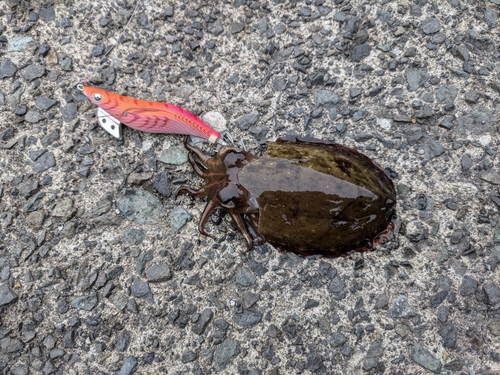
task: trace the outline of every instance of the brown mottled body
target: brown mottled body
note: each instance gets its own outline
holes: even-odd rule
[[[206,234],[203,228],[208,218],[215,208],[219,206],[227,210],[246,239],[249,249],[266,241],[281,249],[305,255],[320,255],[333,257],[347,254],[350,250],[367,250],[386,240],[394,226],[396,198],[393,183],[383,170],[361,153],[337,144],[309,138],[305,139],[291,138],[269,142],[267,152],[258,160],[252,154],[230,147],[224,147],[212,158],[206,156],[199,150],[186,142],[189,152],[189,159],[195,172],[208,182],[197,191],[183,185],[177,193],[188,193],[196,197],[208,197],[208,202],[199,224],[200,233]]]

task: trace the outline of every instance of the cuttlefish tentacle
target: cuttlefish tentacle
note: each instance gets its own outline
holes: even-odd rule
[[[214,238],[216,238],[214,236],[207,233],[204,229],[204,227],[208,219],[213,212],[218,206],[218,202],[215,198],[213,199],[208,201],[203,212],[199,222],[198,225],[198,229],[200,233],[209,237]]]
[[[251,237],[246,228],[240,213],[239,213],[232,211],[228,211],[231,217],[232,217],[241,233],[242,233],[247,243],[247,251],[251,250],[253,246],[253,242]]]
[[[202,198],[207,196],[208,194],[207,189],[206,191],[206,186],[202,186],[202,187],[196,190],[188,186],[183,186],[179,187],[175,194],[176,199],[179,195],[187,193],[196,198]]]
[[[193,153],[191,151],[188,155],[188,159],[195,173],[202,178],[206,179],[209,175],[209,173],[203,170],[202,167],[206,169],[206,167],[205,166],[201,166],[195,158]]]
[[[192,145],[188,142],[188,137],[186,137],[184,141],[184,144],[186,148],[187,149],[191,152],[195,154],[203,163],[207,163],[210,158],[211,160],[211,157],[207,155],[206,155],[199,149]]]

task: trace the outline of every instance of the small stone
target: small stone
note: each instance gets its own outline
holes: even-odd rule
[[[326,104],[330,104],[334,105],[338,103],[339,99],[339,97],[335,94],[329,90],[318,90],[316,93],[315,99],[314,99],[316,106],[321,106]]]
[[[46,152],[36,160],[36,161],[33,165],[34,170],[39,173],[41,173],[55,166],[55,161],[54,154],[51,152]]]
[[[170,225],[172,229],[176,232],[177,232],[188,222],[192,220],[192,218],[187,211],[183,208],[177,208],[171,213],[170,218]]]
[[[288,84],[288,81],[283,77],[276,77],[272,82],[272,86],[275,91],[284,91],[286,88]]]
[[[210,321],[212,320],[213,316],[213,312],[209,308],[205,308],[207,309],[204,309],[196,323],[193,324],[191,329],[193,333],[197,334],[198,335],[203,335]]]
[[[447,104],[449,103],[453,103],[456,97],[457,97],[458,91],[456,87],[452,85],[442,85],[437,89],[436,94],[436,98],[439,103],[443,103]]]
[[[37,211],[29,213],[26,217],[26,222],[28,226],[36,230],[41,228],[42,225],[45,217],[45,215],[43,211]]]
[[[388,316],[392,318],[401,318],[412,317],[417,315],[415,311],[408,303],[407,297],[403,295],[399,295],[392,300],[391,306],[388,311]]]
[[[370,45],[366,44],[360,44],[362,45],[355,46],[352,50],[351,55],[351,59],[355,62],[359,62],[370,55],[372,49]]]
[[[146,296],[151,293],[150,287],[149,287],[148,283],[143,281],[138,278],[134,278],[133,284],[132,291],[133,296],[141,298]]]
[[[41,97],[36,97],[35,100],[35,105],[37,109],[42,110],[47,110],[49,109],[57,103],[57,101],[53,99]]]
[[[227,338],[215,349],[213,357],[214,365],[216,371],[219,372],[223,371],[232,361],[236,357],[240,354],[240,350],[238,342],[232,339]]]
[[[367,110],[363,109],[362,109],[355,112],[354,113],[352,117],[353,122],[357,122],[363,119],[369,114]],[[368,133],[363,133],[366,134]]]
[[[71,71],[72,69],[72,60],[68,57],[64,58],[60,61],[60,63],[61,69],[65,71]]]
[[[118,352],[122,352],[126,351],[129,345],[131,340],[131,336],[129,332],[127,330],[123,330],[117,335],[116,339],[116,343],[115,348]]]
[[[473,46],[482,51],[489,51],[495,48],[495,42],[494,42],[492,37],[486,34],[487,35],[480,34],[476,31],[475,30],[471,30],[470,32],[469,30],[469,41]]]
[[[15,132],[13,128],[8,128],[0,132],[0,140],[3,141],[8,141],[13,138],[14,138],[15,134]],[[35,160],[33,159],[32,159],[33,161]]]
[[[146,271],[146,277],[149,282],[163,282],[169,280],[172,276],[169,266],[165,263],[160,263],[152,266]]]
[[[79,310],[90,311],[97,305],[98,301],[97,295],[94,293],[91,294],[73,298],[71,301],[71,304],[72,308]]]
[[[481,97],[481,95],[479,92],[475,91],[467,91],[464,98],[467,103],[472,104],[477,104],[479,101]]]
[[[493,28],[497,26],[498,19],[498,15],[496,11],[493,9],[489,7],[485,7],[484,10],[484,19],[487,25],[491,28]]]
[[[73,200],[70,198],[65,198],[60,201],[55,207],[52,212],[52,217],[61,221],[64,222],[68,221],[75,213],[77,209],[73,207]]]
[[[1,61],[0,68],[0,78],[12,77],[16,74],[17,70],[17,68],[9,59],[5,58]]]
[[[259,120],[259,115],[255,113],[250,113],[238,118],[235,122],[235,123],[240,130],[248,130],[251,126],[256,124]]]
[[[441,323],[446,323],[449,315],[449,307],[445,306],[439,306],[438,310],[437,315],[438,318]]]
[[[146,87],[150,87],[152,83],[153,79],[153,77],[149,71],[147,70],[143,70],[139,75],[139,76],[144,82],[146,86]],[[187,97],[191,95],[193,93],[189,93],[189,90],[184,90],[186,91],[179,91],[177,96],[183,97]],[[114,75],[112,79],[114,82]],[[183,96],[183,95],[187,95],[188,96]],[[110,81],[109,79],[108,82]]]
[[[46,21],[54,21],[55,19],[55,13],[54,9],[50,7],[50,8],[43,9],[39,11],[40,16]]]
[[[69,123],[70,122],[71,122],[76,118],[77,114],[77,110],[78,108],[76,103],[71,102],[62,107],[61,110],[62,116],[64,121]]]
[[[433,34],[439,31],[440,29],[440,22],[438,19],[434,18],[429,18],[425,20],[424,20],[421,25],[421,29],[423,33],[429,35],[429,34]]]
[[[20,107],[15,108],[14,112],[17,116],[21,116],[25,115],[27,111],[27,107],[24,105],[18,106]]]
[[[497,337],[500,336],[500,319],[495,319],[491,321],[488,326],[488,329],[492,335],[497,336]]]
[[[144,271],[146,264],[152,260],[153,258],[153,252],[150,250],[146,252],[143,252],[137,259],[136,266],[136,270],[138,274],[142,274]]]
[[[72,25],[72,21],[68,18],[63,17],[60,22],[60,26],[63,28],[71,27]]]
[[[206,113],[202,116],[202,120],[219,132],[221,132],[225,130],[227,130],[227,121],[223,115],[219,112],[215,111],[211,111]]]
[[[455,52],[457,57],[464,61],[465,62],[469,61],[470,57],[470,55],[469,51],[465,45],[463,44],[462,44],[456,48]]]
[[[198,357],[196,353],[194,351],[190,350],[187,350],[182,353],[181,360],[183,364],[189,363],[195,361]]]
[[[19,351],[23,349],[24,345],[21,341],[15,338],[6,337],[0,340],[0,350],[1,352],[6,354],[13,353]]]
[[[434,308],[440,305],[444,300],[448,294],[448,291],[444,290],[437,293],[430,297],[430,306]]]
[[[356,141],[357,142],[365,142],[373,138],[373,135],[369,133],[363,132],[357,132],[356,134],[355,132],[354,138]]]
[[[254,285],[256,281],[256,277],[255,276],[248,268],[244,267],[239,267],[236,272],[235,281],[237,283],[243,286],[249,286]]]
[[[408,85],[409,91],[415,91],[428,80],[429,76],[428,78],[427,70],[423,69],[422,69],[409,68],[405,70],[405,74]]]
[[[73,348],[76,346],[75,339],[76,334],[76,330],[71,330],[67,332],[66,332],[63,337],[62,342],[64,348]]]
[[[411,358],[418,364],[424,368],[435,373],[440,373],[442,365],[439,359],[435,358],[428,350],[419,344],[415,344],[411,351]]]
[[[330,342],[333,347],[339,347],[343,345],[347,342],[347,337],[340,332],[335,332],[333,335],[331,342]]]
[[[224,30],[223,28],[220,20],[216,20],[216,21],[209,23],[208,22],[207,30],[209,33],[215,36],[216,36],[220,35],[223,31]]]
[[[129,220],[139,224],[156,224],[158,221],[162,212],[163,207],[161,201],[154,195],[144,190],[125,188],[119,194],[116,204],[121,213]]]
[[[42,65],[38,64],[32,64],[21,70],[21,76],[26,80],[29,82],[33,81],[34,79],[42,77],[45,73],[45,69]]]
[[[179,146],[174,146],[162,151],[158,158],[158,160],[164,163],[174,165],[182,165],[188,161],[188,156],[187,158],[188,152],[184,146],[178,145]]]
[[[236,22],[230,25],[230,30],[231,34],[236,34],[241,32],[245,27],[244,23]]]
[[[110,302],[119,310],[117,311],[123,311],[127,306],[129,297],[124,293],[118,292],[109,297]]]
[[[460,295],[464,296],[468,296],[474,294],[476,289],[478,285],[477,281],[473,278],[469,276],[464,276],[462,280],[462,283],[460,287]]]
[[[247,310],[240,314],[235,314],[233,317],[233,322],[238,325],[244,328],[251,328],[257,325],[261,321],[262,317],[262,313],[261,313],[257,311]]]
[[[306,310],[317,307],[320,304],[319,301],[312,299],[308,299],[305,304],[304,309]]]
[[[92,50],[92,55],[93,57],[97,57],[101,56],[104,52],[105,51],[105,47],[102,45],[96,45],[98,46],[94,46]]]
[[[381,309],[387,307],[389,302],[389,298],[386,293],[382,293],[378,298],[376,302],[374,307],[377,309]]]
[[[340,278],[337,274],[331,281],[328,287],[328,291],[332,293],[340,293],[344,289],[346,285],[345,284]]]
[[[37,111],[35,111],[31,110],[27,112],[24,118],[25,120],[26,121],[30,123],[37,123],[45,118],[42,114]]]
[[[469,155],[464,154],[462,157],[461,162],[461,169],[463,170],[467,170],[471,168],[473,164],[471,159]]]
[[[168,173],[167,171],[163,171],[153,177],[153,185],[156,190],[163,196],[167,198],[171,196],[172,192],[168,179]]]
[[[252,292],[250,291],[245,291],[243,295],[243,302],[242,300],[243,306],[246,310],[247,309],[254,305],[260,298],[260,295]]]
[[[28,367],[22,364],[20,364],[13,366],[10,370],[12,375],[27,375],[29,374],[29,370]]]
[[[444,149],[439,143],[429,136],[423,136],[420,142],[419,152],[423,154],[427,160],[429,160],[439,156],[443,154],[444,153]]]
[[[34,42],[32,37],[26,36],[18,36],[11,38],[8,42],[7,51],[10,52],[22,52],[34,47]]]
[[[146,235],[146,231],[141,229],[128,228],[123,231],[122,236],[123,242],[128,244],[137,245],[138,245],[143,242],[144,239]]]
[[[130,357],[126,358],[122,365],[119,372],[118,371],[118,375],[129,375],[133,374],[136,370],[137,369],[138,361],[135,357]]]
[[[58,348],[54,348],[50,351],[49,355],[50,359],[56,359],[62,357],[66,352],[62,349]]]
[[[306,364],[305,368],[313,373],[318,371],[322,366],[323,368],[323,357],[320,355],[316,353],[312,353],[307,356]]]
[[[443,346],[446,348],[455,348],[456,346],[458,334],[456,327],[451,323],[449,323],[439,328],[438,334],[443,338]]]
[[[39,187],[39,185],[38,181],[34,180],[28,180],[23,182],[18,186],[19,194],[23,196],[24,198],[28,198],[38,191]]]
[[[366,372],[375,368],[379,365],[378,358],[382,356],[384,351],[384,348],[380,343],[376,342],[371,344],[367,352],[365,359],[363,363],[363,368]]]
[[[17,301],[18,299],[18,295],[7,286],[5,285],[1,285],[0,288],[0,307],[5,306],[6,306]]]
[[[177,97],[186,99],[187,98],[193,94],[196,90],[196,88],[192,86],[188,85],[184,85],[178,88],[173,91],[173,95]]]
[[[483,284],[483,290],[485,293],[487,297],[488,301],[489,304],[494,306],[500,303],[500,288],[497,287],[494,283],[490,282]]]

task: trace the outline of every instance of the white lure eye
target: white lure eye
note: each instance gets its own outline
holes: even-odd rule
[[[102,95],[98,93],[97,93],[93,95],[95,101],[100,101],[102,99]]]

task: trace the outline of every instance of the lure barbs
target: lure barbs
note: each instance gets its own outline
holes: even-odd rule
[[[212,144],[219,140],[220,134],[199,118],[185,109],[167,103],[146,101],[124,96],[98,88],[88,86],[78,85],[78,87],[84,94],[89,99],[102,110],[98,115],[100,119],[99,124],[108,132],[119,139],[120,132],[113,127],[122,123],[134,129],[146,132],[157,133],[184,134],[203,138]]]

